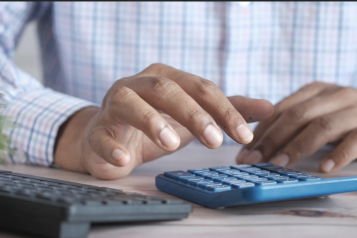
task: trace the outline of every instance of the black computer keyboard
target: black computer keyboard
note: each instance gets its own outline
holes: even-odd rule
[[[87,237],[91,223],[126,222],[165,220],[172,220],[186,218],[192,210],[192,205],[183,202],[179,200],[167,199],[139,194],[140,193],[126,193],[121,190],[75,183],[16,173],[0,170],[0,228],[26,234],[37,235],[34,237],[74,238]]]

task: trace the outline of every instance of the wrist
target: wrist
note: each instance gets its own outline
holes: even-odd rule
[[[85,131],[92,118],[97,114],[100,109],[96,107],[87,107],[78,111],[69,118],[66,122],[62,124],[59,130],[57,135],[55,148],[54,159],[54,163],[64,169],[78,172],[87,173],[88,172],[83,164],[82,151],[83,141],[85,137]]]

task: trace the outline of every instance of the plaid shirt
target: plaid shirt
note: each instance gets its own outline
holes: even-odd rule
[[[117,79],[135,74],[155,62],[161,62],[185,71],[199,75],[216,83],[226,95],[244,95],[250,97],[267,99],[275,103],[305,85],[315,80],[320,80],[341,85],[357,86],[357,4],[352,2],[254,2],[246,6],[231,2],[117,2],[70,2],[42,3],[0,2],[0,97],[2,106],[1,113],[11,118],[16,127],[4,131],[11,139],[11,147],[15,152],[7,157],[10,161],[32,164],[50,165],[53,161],[54,145],[58,129],[63,122],[75,112],[90,105],[99,105],[106,92]],[[13,64],[12,57],[17,43],[26,24],[32,20],[38,20],[44,72],[44,86]]]

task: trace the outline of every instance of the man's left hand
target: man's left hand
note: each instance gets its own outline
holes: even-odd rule
[[[320,163],[320,170],[323,172],[329,172],[337,170],[345,166],[357,158],[357,89],[349,87],[343,87],[326,83],[316,82],[302,88],[298,91],[280,102],[275,106],[275,110],[273,116],[259,124],[254,132],[254,140],[248,145],[244,147],[237,157],[237,163],[248,163],[250,164],[269,161],[274,164],[290,168],[296,165],[308,156],[314,153],[325,144],[338,142],[338,146]]]

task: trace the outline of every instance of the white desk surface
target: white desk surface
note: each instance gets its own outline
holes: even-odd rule
[[[347,237],[357,237],[357,192],[334,195],[323,198],[310,199],[253,205],[214,210],[194,204],[194,210],[187,219],[177,221],[134,224],[130,225],[95,225],[91,230],[88,238],[116,238],[123,237],[127,238],[160,237],[174,238],[201,237],[256,237],[273,238],[282,237],[286,238]],[[191,145],[175,153],[143,165],[133,171],[128,177],[113,181],[101,181],[87,175],[55,169],[18,165],[0,166],[0,169],[9,170],[16,172],[100,186],[110,187],[132,192],[138,192],[150,195],[166,197],[174,197],[156,189],[154,179],[156,175],[165,171],[205,167],[229,165],[235,164],[234,161],[236,154],[240,147],[236,146],[225,146],[214,150],[210,150],[198,145]],[[327,175],[316,173],[319,161],[326,152],[320,151],[297,167],[297,169],[324,177],[351,176],[357,176],[357,162],[353,163],[346,168],[333,174]],[[0,238],[26,238],[23,236],[0,232]]]

